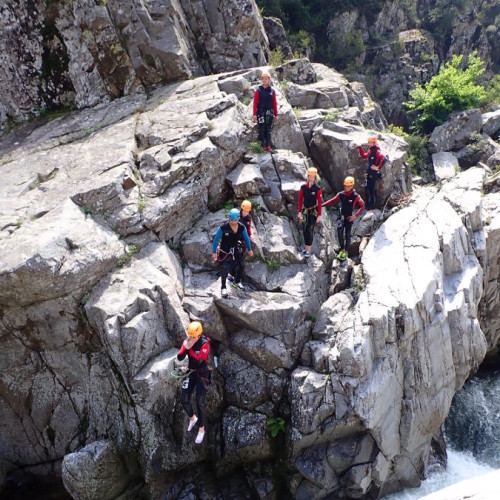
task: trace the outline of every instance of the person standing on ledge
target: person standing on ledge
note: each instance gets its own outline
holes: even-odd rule
[[[317,169],[311,166],[307,171],[306,183],[300,187],[298,198],[298,220],[303,226],[303,230],[305,249],[303,253],[306,258],[310,258],[314,234],[315,225],[321,223],[322,190],[317,181]]]
[[[246,227],[239,221],[240,215],[240,211],[236,208],[232,208],[229,213],[229,220],[218,228],[213,241],[212,250],[214,262],[221,262],[221,296],[225,299],[228,295],[226,285],[226,280],[229,273],[235,278],[231,285],[238,290],[244,290],[241,280],[244,268],[244,250],[242,242],[245,244],[249,252],[249,257],[253,256],[250,239]]]
[[[381,170],[385,162],[385,158],[377,144],[377,136],[368,136],[368,143],[369,149],[367,153],[362,146],[358,146],[361,158],[368,160],[367,168],[366,189],[366,193],[367,201],[366,206],[367,210],[371,210],[375,207],[376,199],[376,183],[381,177]]]
[[[275,89],[270,84],[270,74],[264,71],[261,76],[262,84],[258,87],[254,93],[253,110],[253,122],[258,123],[259,135],[259,139],[261,143],[263,151],[272,152],[271,143],[271,130],[273,121],[278,121],[278,109]]]
[[[354,220],[359,217],[365,207],[364,201],[361,197],[354,189],[354,178],[349,176],[344,179],[344,191],[339,193],[333,198],[322,204],[324,208],[340,201],[341,203],[341,215],[337,223],[337,234],[340,247],[340,251],[338,254],[338,260],[345,260],[348,256],[348,252],[351,241],[351,230]],[[358,204],[358,209],[354,215],[353,211]]]
[[[205,404],[207,388],[210,383],[210,370],[208,366],[208,356],[210,349],[209,338],[202,335],[203,329],[201,323],[197,321],[194,321],[189,324],[185,338],[176,358],[180,361],[184,360],[187,354],[189,363],[186,370],[191,370],[191,373],[183,380],[181,388],[181,402],[189,418],[188,433],[192,430],[197,422],[200,425],[195,443],[202,444],[205,435],[206,403]],[[196,388],[196,400],[198,417],[194,412],[191,402],[191,395]]]

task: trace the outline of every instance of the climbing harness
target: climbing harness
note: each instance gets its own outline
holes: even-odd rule
[[[193,372],[193,370],[184,370],[180,367],[176,367],[171,373],[171,375],[174,379],[178,380],[182,380],[188,378]]]

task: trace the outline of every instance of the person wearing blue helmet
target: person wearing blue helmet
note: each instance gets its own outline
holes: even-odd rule
[[[229,220],[220,226],[217,231],[213,241],[212,250],[214,262],[219,262],[221,265],[221,295],[224,299],[228,295],[226,287],[227,274],[231,273],[234,278],[232,286],[239,290],[244,290],[241,280],[244,268],[244,250],[242,242],[245,244],[249,252],[249,257],[253,256],[250,239],[246,227],[239,221],[240,215],[240,211],[236,208],[232,208],[229,213]]]

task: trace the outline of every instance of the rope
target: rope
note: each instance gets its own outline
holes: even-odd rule
[[[190,376],[193,371],[194,370],[189,370],[183,371],[182,368],[174,368],[174,369],[171,373],[172,377],[177,380],[181,380]]]

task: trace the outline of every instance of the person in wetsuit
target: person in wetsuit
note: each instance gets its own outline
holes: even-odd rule
[[[181,390],[181,402],[189,418],[188,433],[192,430],[197,422],[199,424],[199,428],[195,443],[200,445],[203,441],[205,433],[206,409],[206,395],[208,386],[210,382],[210,370],[208,366],[208,356],[210,349],[210,345],[208,337],[202,335],[203,330],[201,323],[197,321],[192,321],[188,327],[186,337],[177,355],[178,361],[183,361],[188,355],[188,365],[187,369],[191,371],[190,375],[183,379]],[[198,415],[195,414],[191,403],[191,395],[196,388],[196,402]]]
[[[364,201],[361,197],[354,189],[354,178],[349,176],[344,179],[344,191],[338,193],[331,199],[322,204],[324,208],[339,202],[341,203],[341,215],[337,223],[337,234],[340,247],[340,251],[338,255],[339,260],[345,260],[348,256],[348,252],[351,241],[351,230],[354,220],[359,217],[365,207]],[[357,205],[359,207],[353,215],[353,212]]]
[[[313,241],[315,225],[321,223],[322,191],[317,182],[317,169],[311,166],[307,171],[307,176],[306,183],[302,185],[299,191],[298,202],[298,221],[303,225],[303,230],[305,249],[303,253],[306,258],[311,257],[311,249]]]
[[[241,280],[244,269],[244,247],[242,241],[250,253],[247,254],[252,258],[253,254],[251,243],[246,227],[239,221],[240,211],[236,208],[232,208],[229,213],[229,220],[220,226],[215,234],[212,246],[213,261],[221,263],[221,296],[224,298],[228,296],[226,285],[226,280],[229,273],[235,278],[231,285],[238,290],[245,290]]]

